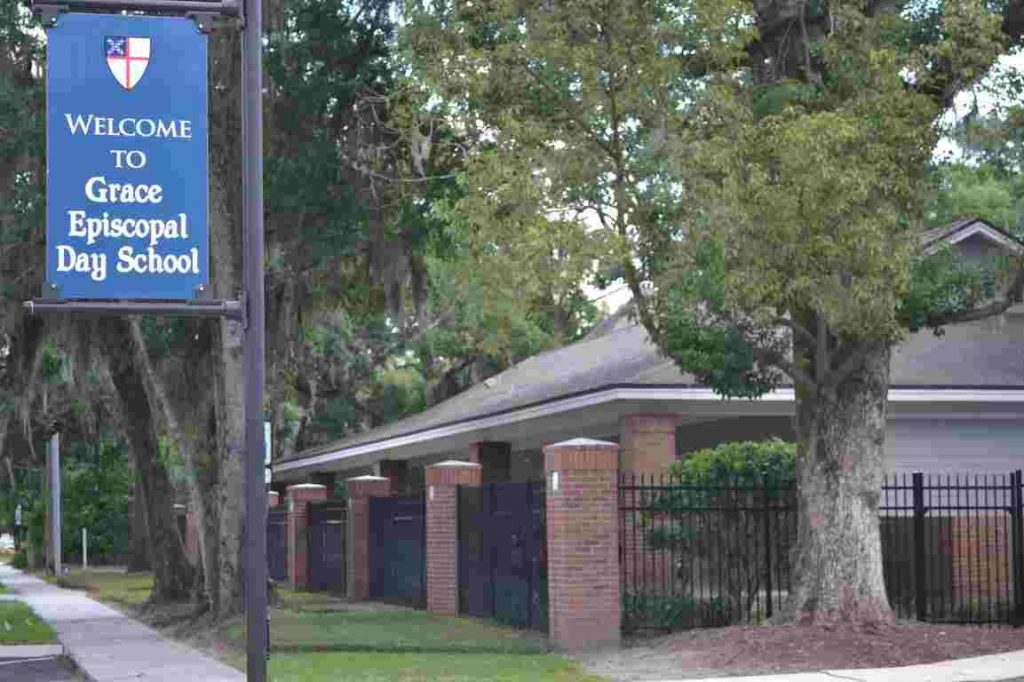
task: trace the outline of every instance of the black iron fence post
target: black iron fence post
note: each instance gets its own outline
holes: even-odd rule
[[[1014,622],[1018,625],[1024,624],[1024,476],[1021,469],[1011,473],[1011,512],[1012,551],[1014,594]]]
[[[927,620],[927,607],[926,603],[927,595],[925,553],[925,517],[923,473],[912,473],[914,528],[914,580],[916,590],[915,601],[917,619],[921,621]]]
[[[764,543],[765,557],[764,555],[766,578],[765,582],[766,588],[766,616],[771,619],[773,615],[773,608],[772,593],[773,589],[772,576],[772,562],[771,557],[772,551],[771,518],[772,518],[769,492],[767,484],[763,484],[762,490],[764,498]]]

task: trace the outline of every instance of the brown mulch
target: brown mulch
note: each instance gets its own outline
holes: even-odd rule
[[[1024,628],[941,625],[914,622],[899,622],[894,624],[866,627],[843,625],[784,625],[738,626],[690,631],[652,639],[634,640],[620,651],[594,653],[581,658],[581,662],[591,671],[617,680],[674,679],[862,668],[905,666],[1024,649]]]
[[[1007,627],[994,627],[928,624],[917,622],[902,622],[894,624],[865,628],[837,625],[742,626],[688,633],[667,639],[665,645],[671,650],[697,656],[704,667],[727,668],[755,661],[769,668],[795,670],[887,667],[931,663],[949,659],[997,653],[1024,648],[1024,630]]]

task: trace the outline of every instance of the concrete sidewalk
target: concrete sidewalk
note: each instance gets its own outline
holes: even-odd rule
[[[840,679],[855,682],[1014,682],[1024,679],[1024,650],[1000,654],[944,661],[938,663],[891,668],[834,670],[792,674],[713,678],[705,678],[686,682],[835,682]]]
[[[57,587],[5,565],[0,565],[0,581],[53,627],[66,652],[88,679],[98,682],[122,682],[129,680],[172,682],[243,682],[244,674],[190,648],[162,637],[158,632],[86,596],[83,592]]]

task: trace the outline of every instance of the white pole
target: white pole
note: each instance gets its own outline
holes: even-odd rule
[[[59,444],[59,434],[54,433],[49,444],[49,465],[51,497],[51,538],[53,557],[54,571],[57,576],[62,575],[62,564],[61,557],[62,553],[61,542],[62,524],[61,501],[61,486]]]
[[[88,554],[88,550],[87,529],[83,527],[82,530],[82,541],[83,555],[82,553],[83,570],[88,569],[88,563],[87,558]]]

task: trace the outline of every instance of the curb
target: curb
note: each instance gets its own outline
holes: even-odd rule
[[[37,658],[43,658],[61,656],[66,656],[67,652],[65,648],[62,644],[48,645],[0,645],[0,660],[26,658],[24,659]]]

